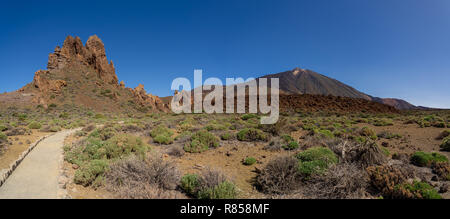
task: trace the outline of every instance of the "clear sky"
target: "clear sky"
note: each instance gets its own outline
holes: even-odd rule
[[[260,0],[202,0],[114,1],[17,1],[5,0],[0,7],[0,92],[16,90],[32,80],[35,71],[46,68],[48,56],[57,45],[61,45],[67,35],[77,35],[85,42],[90,35],[97,34],[105,44],[108,58],[114,60],[117,76],[131,88],[143,83],[148,92],[161,96],[171,95],[170,86],[175,77],[193,77],[193,69],[204,69],[204,77],[255,77],[289,70],[298,67],[310,69],[341,81],[373,96],[402,98],[416,105],[450,108],[450,0]]]

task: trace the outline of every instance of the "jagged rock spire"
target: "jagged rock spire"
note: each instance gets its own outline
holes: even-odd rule
[[[80,62],[86,65],[93,67],[97,72],[99,77],[106,83],[114,84],[118,84],[118,81],[113,62],[111,60],[109,63],[106,56],[104,44],[98,36],[94,35],[94,36],[89,37],[85,47],[79,37],[67,36],[63,44],[62,50],[58,46],[55,50],[55,52],[50,54],[47,67],[50,70],[56,69],[60,69],[72,62]]]

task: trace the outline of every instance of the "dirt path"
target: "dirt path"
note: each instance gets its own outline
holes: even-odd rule
[[[49,137],[38,144],[28,155],[0,188],[0,199],[54,199],[58,197],[58,181],[62,155],[62,150],[64,139],[77,130],[66,130]]]

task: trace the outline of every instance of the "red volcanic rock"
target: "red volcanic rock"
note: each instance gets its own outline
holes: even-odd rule
[[[95,35],[89,38],[85,47],[79,37],[73,38],[72,36],[68,36],[65,40],[62,49],[56,46],[54,53],[50,54],[47,67],[49,70],[60,69],[64,68],[68,64],[72,62],[79,62],[84,64],[93,68],[97,71],[98,75],[105,83],[114,84],[118,84],[118,80],[115,71],[114,65],[112,61],[108,62],[105,51],[104,45],[102,41]]]
[[[167,105],[163,103],[163,102],[158,96],[150,95],[152,94],[147,94],[144,88],[144,85],[140,84],[134,89],[130,89],[130,90],[133,94],[139,105],[144,106],[150,105],[151,106],[157,108],[161,110],[165,110],[167,107]]]

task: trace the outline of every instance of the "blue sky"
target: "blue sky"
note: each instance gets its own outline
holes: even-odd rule
[[[373,96],[402,98],[416,105],[450,108],[450,1],[446,0],[273,0],[195,0],[119,1],[13,1],[3,1],[0,10],[0,92],[16,90],[32,80],[35,71],[46,68],[48,56],[57,45],[61,45],[67,35],[80,36],[84,43],[90,35],[97,34],[105,44],[108,58],[114,60],[117,76],[131,88],[143,83],[148,92],[162,96],[172,94],[170,87],[172,80],[177,77],[193,78],[193,69],[203,69],[205,77],[255,77],[289,70],[298,67],[310,69],[341,81]]]

